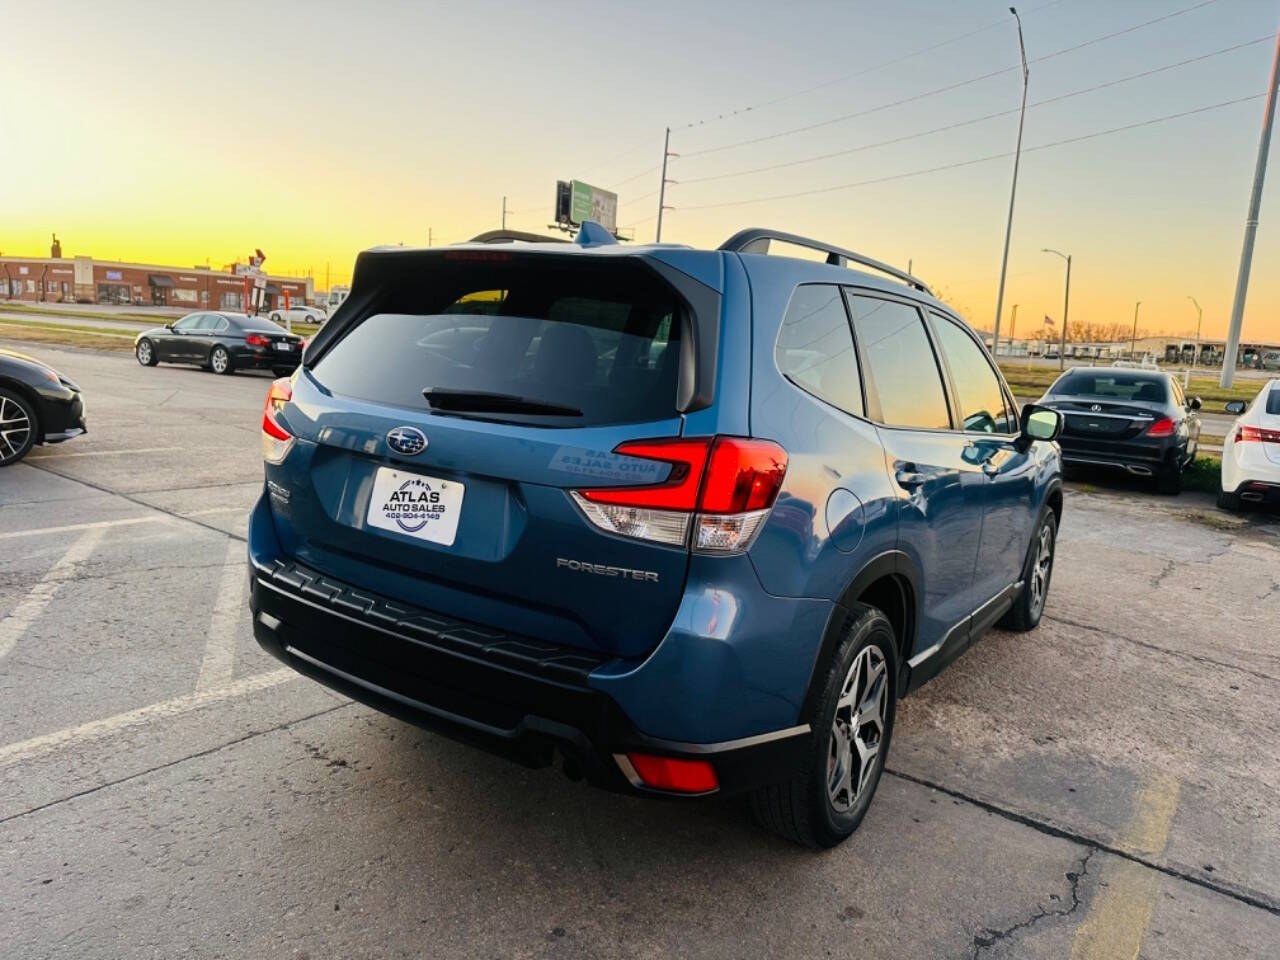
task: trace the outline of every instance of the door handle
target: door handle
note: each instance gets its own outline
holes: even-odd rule
[[[905,489],[911,489],[923,485],[926,479],[923,473],[919,472],[914,464],[908,463],[900,466],[895,473],[895,479],[898,485]]]

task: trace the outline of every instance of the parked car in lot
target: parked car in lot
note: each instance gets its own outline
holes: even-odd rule
[[[1060,411],[1066,419],[1059,442],[1065,464],[1117,468],[1139,476],[1154,477],[1161,492],[1175,494],[1181,491],[1183,473],[1197,453],[1200,430],[1200,398],[1186,396],[1178,379],[1168,373],[1112,367],[1078,367],[1062,373],[1038,402],[1043,406]]]
[[[22,460],[36,444],[60,443],[86,433],[83,396],[80,387],[57,372],[54,368],[31,356],[6,349],[0,349],[0,467],[9,466]]]
[[[277,324],[300,322],[311,324],[323,324],[327,319],[327,315],[323,308],[316,306],[307,306],[303,304],[293,304],[288,308],[278,308],[269,312],[268,317],[271,321]]]
[[[1263,387],[1251,403],[1236,400],[1226,404],[1227,412],[1239,415],[1224,437],[1219,505],[1227,509],[1238,509],[1242,502],[1280,504],[1280,379],[1273,379]]]
[[[1260,361],[1260,368],[1266,370],[1280,370],[1280,351],[1268,351],[1262,354]]]
[[[868,809],[890,746],[897,700],[930,679],[993,625],[1030,631],[1044,612],[1062,506],[1057,412],[1016,402],[977,335],[916,278],[851,251],[774,231],[744,230],[715,251],[669,246],[622,247],[591,223],[573,244],[373,250],[360,255],[351,298],[362,305],[316,334],[295,374],[272,385],[261,424],[266,487],[250,518],[251,605],[259,644],[296,670],[379,709],[536,766],[561,758],[567,773],[617,791],[672,798],[748,792],[760,822],[799,843],[830,847],[852,833]],[[817,248],[828,263],[767,254],[770,243]]]
[[[300,361],[304,340],[264,318],[244,314],[206,311],[190,314],[168,325],[144,331],[135,338],[135,356],[142,366],[155,366],[159,361],[199,365],[218,374],[230,374],[239,369],[270,369],[281,375],[292,371]]]

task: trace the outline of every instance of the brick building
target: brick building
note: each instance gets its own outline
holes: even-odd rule
[[[0,256],[0,306],[6,301],[64,303],[68,302],[168,307],[176,310],[208,308],[243,312],[251,297],[258,300],[262,311],[284,305],[286,292],[291,303],[313,303],[313,280],[267,276],[261,278],[261,294],[254,294],[256,279],[203,267],[186,268],[96,260],[90,257],[36,258]]]

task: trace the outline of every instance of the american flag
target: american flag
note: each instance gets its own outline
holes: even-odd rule
[[[1055,321],[1049,315],[1045,315],[1043,322],[1045,326],[1055,326]]]

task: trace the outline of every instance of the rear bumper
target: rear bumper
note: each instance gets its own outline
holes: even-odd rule
[[[530,766],[544,766],[562,756],[568,773],[581,773],[590,783],[610,790],[654,796],[688,796],[651,790],[629,777],[620,758],[629,751],[709,761],[715,769],[721,794],[732,794],[797,776],[810,741],[808,725],[720,743],[689,743],[653,738],[640,732],[611,697],[589,685],[588,676],[606,662],[589,654],[519,637],[412,608],[353,587],[290,562],[253,557],[251,548],[251,601],[255,636],[262,647],[298,672],[390,715]]]
[[[1233,492],[1243,501],[1247,503],[1262,504],[1273,506],[1280,506],[1280,482],[1250,480],[1246,479],[1239,484]]]
[[[1110,442],[1093,438],[1085,439],[1065,435],[1059,438],[1063,462],[1070,465],[1107,467],[1122,469],[1137,475],[1153,475],[1176,457],[1185,457],[1185,449],[1182,445],[1165,442]]]
[[[232,359],[235,366],[242,369],[270,369],[288,367],[292,369],[301,363],[302,351],[281,352],[270,349],[255,350],[251,348],[244,348],[233,352]]]

